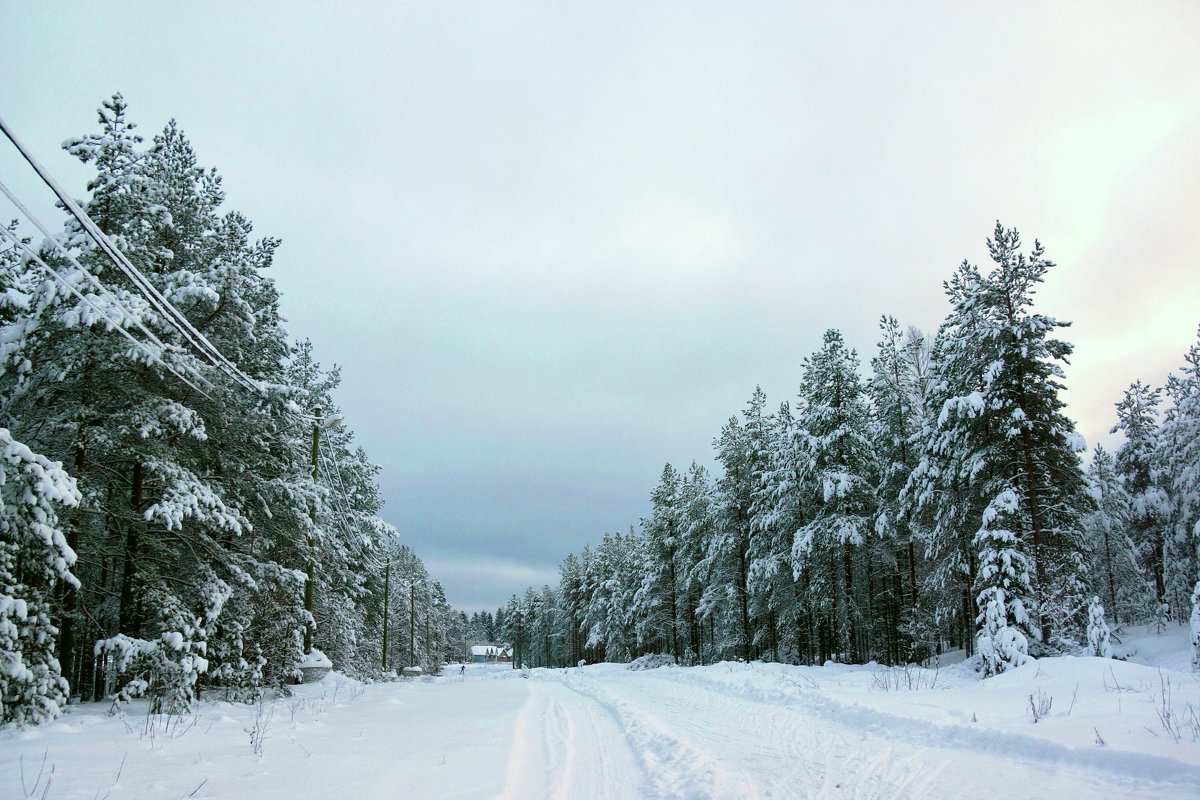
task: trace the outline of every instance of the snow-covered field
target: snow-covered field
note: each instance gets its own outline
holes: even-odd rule
[[[251,706],[206,701],[192,718],[149,718],[137,706],[123,718],[106,716],[107,705],[80,705],[49,726],[0,733],[0,798],[444,798],[850,798],[1167,798],[1200,797],[1200,680],[1188,669],[1181,634],[1127,636],[1130,661],[1077,658],[1044,659],[985,682],[960,665],[933,670],[834,665],[818,667],[726,663],[704,667],[630,671],[617,664],[576,669],[515,671],[503,666],[469,666],[466,675],[363,686],[334,674],[319,684],[296,687],[296,695]]]

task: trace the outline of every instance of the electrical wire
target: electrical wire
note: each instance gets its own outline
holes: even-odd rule
[[[184,317],[130,261],[90,217],[62,188],[22,144],[1,117],[0,129],[18,150],[43,181],[55,194],[66,208],[120,271],[126,275],[146,298],[181,335],[199,352],[204,355],[216,366],[235,381],[253,392],[262,393],[261,387],[228,359]]]
[[[263,388],[227,358],[199,331],[186,318],[133,264],[22,144],[8,125],[0,117],[0,129],[100,249],[133,284],[152,307],[200,353],[208,358],[213,365],[240,385],[256,393],[263,394]],[[1,181],[0,190],[43,234],[50,243],[100,292],[129,318],[165,353],[168,348],[142,321],[139,316],[128,309],[50,233],[46,228]],[[191,388],[212,401],[213,397],[183,376],[107,314],[9,231],[3,230],[28,255],[104,318],[109,324]],[[322,418],[285,409],[290,414],[302,420],[319,422]],[[213,384],[189,365],[182,365],[212,390]],[[328,471],[324,469],[326,481],[333,487]]]
[[[0,225],[0,235],[3,235],[15,244],[32,260],[38,264],[61,283],[72,293],[100,315],[114,329],[118,331],[149,356],[151,360],[158,363],[199,394],[215,402],[214,398],[174,369],[147,345],[134,337],[122,326],[110,317],[106,311],[98,306],[88,297],[80,292],[72,282],[52,268],[38,255],[5,226]]]
[[[47,228],[11,191],[1,180],[0,190],[13,204],[46,238],[81,274],[87,277],[90,283],[128,318],[133,320],[137,327],[164,353],[170,349],[144,324],[139,315],[129,309],[67,250],[57,238],[51,234]],[[211,390],[216,389],[211,382],[188,364],[182,364],[186,369]],[[40,257],[33,256],[46,269],[50,269]],[[18,243],[25,249],[23,243]]]

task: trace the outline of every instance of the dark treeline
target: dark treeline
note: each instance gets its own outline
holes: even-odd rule
[[[1073,346],[1057,337],[1066,324],[1034,311],[1034,290],[1053,266],[1038,243],[1025,254],[1017,233],[998,224],[988,244],[992,263],[986,272],[965,261],[945,284],[952,311],[932,338],[885,316],[869,371],[834,329],[804,362],[797,397],[774,408],[760,389],[714,440],[719,476],[694,463],[684,471],[667,464],[651,494],[651,514],[628,533],[612,533],[561,563],[559,583],[509,599],[504,634],[514,646],[515,665],[558,666],[663,653],[683,663],[760,659],[815,665],[826,661],[912,663],[956,647],[976,656],[985,675],[999,673],[1034,655],[1084,651],[1090,606],[1094,626],[1116,623],[1192,621],[1193,641],[1200,652],[1200,601],[1196,549],[1200,536],[1200,343],[1189,350],[1185,367],[1159,390],[1134,383],[1117,406],[1116,426],[1126,441],[1114,455],[1097,446],[1086,472],[1080,459],[1084,444],[1063,412],[1061,380]]]
[[[430,667],[461,656],[465,631],[439,585],[381,517],[377,472],[340,418],[332,396],[340,376],[317,363],[310,343],[289,344],[274,283],[268,276],[279,241],[253,237],[246,217],[222,210],[221,179],[199,165],[188,140],[173,122],[144,143],[117,95],[101,107],[98,132],[66,143],[66,150],[95,168],[85,211],[191,325],[258,387],[238,385],[235,372],[199,355],[199,347],[71,220],[51,242],[0,242],[0,662],[4,723],[36,722],[55,715],[67,698],[127,697],[148,691],[159,711],[188,709],[201,686],[221,687],[229,697],[254,698],[260,687],[290,680],[299,662],[315,648],[346,673],[365,677],[412,663]]]

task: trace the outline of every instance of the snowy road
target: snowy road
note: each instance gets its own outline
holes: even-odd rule
[[[815,798],[1090,798],[1192,798],[1200,796],[1200,742],[1185,735],[1176,742],[1153,730],[1156,672],[1132,665],[1082,660],[1043,665],[1011,682],[942,677],[943,684],[921,691],[877,692],[867,667],[790,668],[779,665],[734,665],[632,672],[615,665],[522,673],[480,666],[468,669],[467,677],[362,686],[333,675],[320,684],[297,687],[297,695],[260,706],[205,702],[193,718],[148,723],[134,711],[124,720],[106,716],[102,705],[77,706],[58,722],[30,730],[0,732],[0,798],[254,798],[258,800],[353,798],[556,800]],[[1021,715],[1030,681],[1072,702],[1037,725]],[[1174,672],[1180,711],[1200,708],[1200,681]],[[1111,741],[1101,746],[1091,741],[1098,726]]]

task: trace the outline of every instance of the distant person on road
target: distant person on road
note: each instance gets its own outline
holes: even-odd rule
[[[465,676],[465,663],[462,663],[460,667],[460,676]]]

